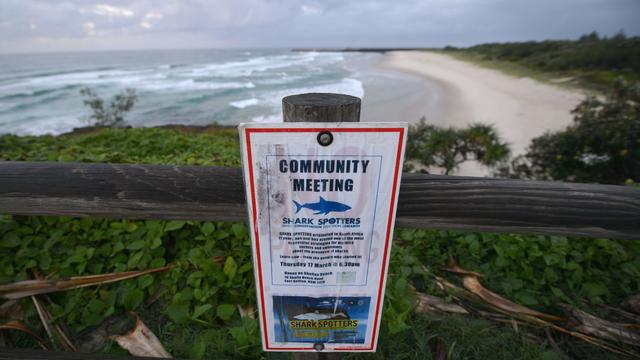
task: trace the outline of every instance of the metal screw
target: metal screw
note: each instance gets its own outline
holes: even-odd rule
[[[318,134],[317,139],[318,143],[323,146],[328,146],[332,143],[333,139],[333,135],[328,131],[323,131]]]

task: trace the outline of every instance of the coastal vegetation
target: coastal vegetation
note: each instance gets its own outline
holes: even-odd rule
[[[533,139],[524,154],[513,154],[515,157],[498,165],[492,164],[495,176],[514,178],[542,180],[555,180],[612,184],[637,184],[640,177],[640,37],[627,37],[621,32],[611,37],[603,37],[593,32],[574,40],[555,40],[483,44],[465,48],[445,47],[442,51],[452,56],[502,70],[517,76],[531,77],[540,80],[589,88],[597,90],[572,109],[573,121],[564,131],[549,132]]]
[[[245,225],[236,223],[187,221],[143,221],[21,216],[0,217],[0,283],[6,283],[40,277],[58,278],[172,266],[164,271],[114,283],[49,294],[46,306],[54,322],[64,325],[71,340],[80,350],[114,353],[126,352],[103,334],[105,325],[127,318],[127,312],[137,312],[171,354],[178,357],[259,358],[265,356],[261,351],[258,324],[255,318],[255,294],[249,237]],[[451,257],[467,270],[481,273],[484,286],[511,300],[538,310],[556,314],[560,311],[556,304],[563,303],[603,316],[611,316],[606,305],[617,306],[640,289],[640,242],[571,238],[561,236],[535,236],[447,231],[398,229],[395,236],[378,353],[373,355],[351,354],[348,358],[394,358],[423,359],[437,343],[453,358],[458,358],[559,359],[542,327],[520,325],[515,331],[511,322],[504,325],[481,316],[424,316],[417,312],[415,304],[421,292],[451,300],[452,295],[438,286],[434,279],[443,278],[458,282],[456,274],[445,270]],[[60,136],[22,137],[11,135],[0,136],[0,160],[131,163],[236,166],[240,164],[238,137],[235,129],[212,126],[205,128],[102,128]],[[570,356],[590,359],[613,358],[617,355],[555,333],[555,342]],[[29,297],[13,305],[8,317],[17,319],[44,336],[37,308]],[[29,337],[11,335],[18,346],[37,346]],[[269,358],[285,357],[281,354],[268,354]]]
[[[508,159],[510,152],[508,145],[500,139],[494,127],[490,125],[480,124],[472,124],[462,129],[439,127],[428,123],[424,116],[418,123],[409,127],[406,155],[407,159],[417,161],[422,170],[434,167],[443,169],[445,175],[451,174],[458,169],[462,163],[473,160],[488,167],[492,167]],[[409,161],[405,166],[405,172],[414,170],[413,162]]]
[[[131,110],[137,101],[136,89],[128,88],[115,95],[107,105],[105,100],[97,95],[92,89],[85,87],[80,90],[80,94],[84,97],[83,104],[91,110],[90,120],[92,125],[99,126],[117,127],[125,125],[124,115]]]
[[[640,83],[628,83],[619,77],[604,98],[591,96],[584,100],[573,110],[574,122],[563,131],[548,133],[533,139],[525,154],[517,156],[506,166],[501,167],[498,172],[498,176],[530,179],[604,183],[611,184],[632,184],[640,181]]]
[[[515,74],[531,76],[533,71],[538,73],[537,78],[541,77],[558,82],[569,82],[579,85],[593,87],[597,89],[605,89],[612,84],[617,77],[621,77],[627,81],[631,82],[640,80],[640,37],[627,37],[621,32],[611,37],[600,36],[595,32],[583,36],[576,40],[555,40],[502,43],[489,43],[463,48],[447,47],[443,49],[448,54],[479,62],[484,65],[501,68]]]

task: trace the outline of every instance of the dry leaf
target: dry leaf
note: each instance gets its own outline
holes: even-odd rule
[[[526,315],[550,321],[559,321],[563,319],[553,315],[542,313],[519,304],[515,303],[500,296],[483,287],[475,276],[465,276],[463,279],[463,286],[468,290],[479,297],[487,303],[497,308],[506,312],[518,315]]]
[[[53,322],[53,318],[42,302],[46,300],[49,304],[53,304],[46,294],[41,296],[30,296],[35,306],[40,319],[49,337],[53,343],[57,342],[67,351],[75,352],[77,349],[68,337],[60,324]],[[36,268],[32,268],[32,273],[37,280],[41,280],[42,276]]]
[[[158,339],[136,315],[136,324],[134,329],[125,335],[114,336],[113,338],[120,346],[129,351],[130,354],[136,356],[166,358],[172,358],[171,354],[168,353]]]
[[[19,301],[15,300],[9,300],[11,301],[6,301],[0,305],[0,319],[8,319],[12,318],[16,319],[22,317],[22,309]]]
[[[29,280],[0,285],[0,297],[8,300],[21,298],[36,295],[69,290],[83,287],[92,286],[110,283],[132,278],[147,274],[163,271],[172,267],[172,265],[168,265],[163,267],[139,271],[133,271],[117,273],[72,277],[67,279],[53,280]]]
[[[480,300],[495,310],[510,317],[516,317],[523,323],[552,329],[565,334],[582,340],[612,352],[631,357],[640,357],[637,353],[622,348],[610,342],[612,334],[616,336],[615,340],[621,340],[620,336],[628,336],[630,333],[633,341],[640,335],[626,331],[626,334],[622,335],[619,330],[625,331],[625,326],[621,324],[616,324],[604,321],[607,326],[611,324],[618,325],[611,328],[612,332],[607,332],[604,337],[603,334],[582,332],[576,328],[566,328],[553,322],[565,322],[565,319],[533,310],[519,304],[510,301],[490,291],[482,286],[477,278],[480,274],[466,270],[457,265],[454,259],[450,257],[448,271],[461,275],[464,289],[438,276],[433,276],[434,283],[449,294],[472,301]],[[473,310],[473,313],[488,319],[500,322],[510,323],[517,326],[521,323],[514,320],[505,318],[501,315],[489,312]]]
[[[463,277],[463,287],[475,295],[481,298],[482,300],[500,310],[517,315],[524,315],[546,320],[551,321],[559,321],[563,319],[553,315],[542,313],[506,299],[482,286],[477,277],[477,273],[472,272],[465,270],[458,266],[453,258],[449,258],[449,270]]]
[[[49,337],[54,343],[57,342],[67,351],[71,351],[73,352],[78,351],[74,345],[70,340],[63,329],[60,325],[53,322],[51,314],[47,310],[39,297],[35,296],[30,297],[33,301],[37,311],[40,319]]]
[[[104,347],[106,343],[112,341],[112,336],[126,332],[133,327],[134,322],[129,313],[122,313],[113,315],[106,319],[99,325],[90,331],[83,334],[78,340],[80,352],[89,353],[97,352]]]
[[[622,342],[633,345],[640,346],[640,335],[627,330],[623,325],[608,321],[574,308],[571,306],[562,304],[562,307],[569,317],[567,327],[572,330],[605,339]]]
[[[238,304],[237,303],[237,308],[241,318],[248,317],[251,319],[255,319],[255,310],[252,305],[247,305],[246,309],[242,307]]]
[[[0,325],[0,330],[15,330],[23,332],[29,335],[45,350],[50,350],[46,343],[44,339],[43,339],[36,333],[30,329],[23,323],[19,321],[10,321]]]
[[[640,294],[635,295],[628,298],[623,302],[623,306],[624,306],[631,311],[637,314],[640,314]]]
[[[520,333],[519,332],[518,322],[514,319],[511,319],[511,324],[513,329],[516,333]]]
[[[423,315],[429,313],[437,312],[438,313],[447,313],[466,314],[470,313],[463,307],[453,303],[448,302],[438,297],[422,293],[416,291],[415,294],[417,299],[416,310],[415,308],[416,313]]]
[[[449,257],[447,267],[443,269],[443,270],[461,275],[467,275],[477,277],[482,277],[483,275],[477,272],[470,271],[463,268],[459,266],[455,260],[451,257]]]
[[[600,304],[600,306],[608,311],[626,319],[630,320],[636,323],[640,323],[640,315],[637,315],[631,312],[626,311],[615,307],[604,304]],[[640,326],[640,324],[629,324],[625,326],[629,327]]]

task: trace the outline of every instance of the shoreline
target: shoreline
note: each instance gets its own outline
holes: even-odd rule
[[[434,111],[438,111],[438,99],[441,92],[438,83],[429,80],[401,70],[380,66],[386,57],[382,54],[378,54],[367,63],[353,64],[348,66],[358,75],[354,76],[363,83],[364,95],[362,99],[361,122],[407,122],[411,124],[417,123],[421,118]]]
[[[585,96],[586,91],[573,90],[523,77],[516,77],[498,70],[485,67],[437,52],[417,51],[391,51],[386,53],[354,58],[345,64],[364,89],[361,118],[363,122],[404,122],[415,124],[424,116],[429,123],[442,127],[462,127],[475,122],[493,124],[503,140],[509,143],[513,156],[523,154],[532,139],[547,132],[561,130],[571,123],[573,118],[570,112]],[[468,161],[457,170],[456,175],[489,176],[489,169]],[[191,131],[201,131],[209,127],[204,124],[183,124],[179,121],[170,126],[178,126]],[[92,131],[92,126],[72,128],[62,134]],[[133,122],[130,126],[141,127],[155,127],[153,123],[141,124]],[[432,169],[433,173],[440,173],[439,169]]]
[[[430,100],[435,105],[425,107],[427,121],[435,125],[447,127],[463,127],[471,123],[478,122],[494,125],[502,139],[510,144],[512,156],[523,154],[532,139],[550,131],[562,130],[573,121],[573,117],[570,112],[586,96],[586,91],[572,90],[544,83],[528,78],[520,78],[492,69],[486,68],[439,53],[422,51],[398,51],[385,54],[377,66],[384,69],[391,69],[404,72],[422,78],[432,89],[436,83],[440,93]],[[489,171],[485,168],[469,162],[460,168],[456,175],[487,176]]]

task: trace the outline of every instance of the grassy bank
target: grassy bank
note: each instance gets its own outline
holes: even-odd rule
[[[81,289],[50,295],[54,304],[49,309],[57,321],[66,325],[72,338],[83,350],[113,353],[125,353],[112,340],[89,342],[97,327],[130,311],[137,312],[174,356],[196,358],[262,358],[257,320],[240,316],[240,311],[255,309],[255,293],[248,235],[246,225],[220,222],[145,221],[5,216],[0,218],[0,283],[32,278],[33,268],[45,275],[60,277],[152,268],[171,263],[177,266],[165,272],[98,287]],[[599,304],[618,304],[624,297],[640,292],[640,242],[558,237],[398,229],[392,255],[379,352],[372,355],[351,355],[347,358],[385,358],[428,359],[430,339],[439,337],[452,358],[541,359],[560,358],[550,347],[542,329],[522,328],[517,331],[510,324],[500,325],[477,317],[425,317],[414,313],[414,297],[412,288],[446,297],[431,281],[435,275],[456,279],[441,269],[451,255],[465,268],[483,273],[482,284],[510,299],[540,310],[557,313],[556,303],[566,303],[599,312]],[[240,166],[237,130],[212,127],[200,129],[95,129],[88,132],[59,136],[28,137],[0,136],[0,160],[129,163]],[[596,348],[561,337],[558,342],[569,354],[585,358],[602,358],[609,355]],[[13,314],[44,335],[32,302],[25,299]],[[27,337],[17,337],[19,346],[36,346]],[[268,358],[286,358],[287,354],[270,354]]]
[[[471,51],[461,50],[444,50],[440,49],[435,51],[453,57],[459,60],[469,62],[485,68],[496,70],[517,78],[530,78],[545,83],[550,83],[565,88],[592,91],[594,92],[603,90],[605,87],[601,85],[582,80],[566,74],[553,72],[548,72],[530,67],[521,63],[487,58],[485,55]]]

